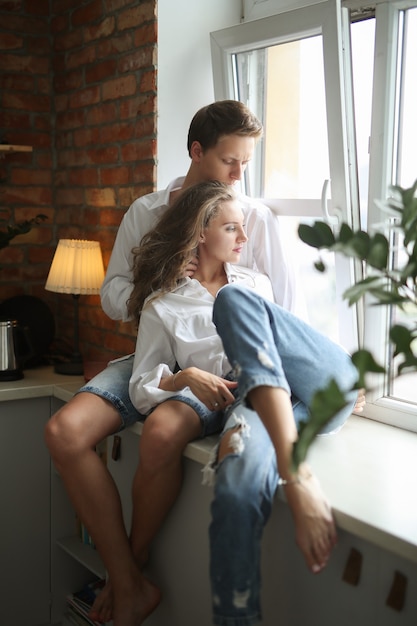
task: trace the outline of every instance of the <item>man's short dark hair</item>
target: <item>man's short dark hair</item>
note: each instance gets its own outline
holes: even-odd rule
[[[194,115],[189,128],[187,143],[188,154],[194,141],[198,141],[201,145],[204,151],[215,146],[222,135],[236,135],[253,137],[257,140],[261,137],[263,130],[261,122],[258,119],[244,104],[239,101],[231,100],[224,100],[215,102],[202,108]]]

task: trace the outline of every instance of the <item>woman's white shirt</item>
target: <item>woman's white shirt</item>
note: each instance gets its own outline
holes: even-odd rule
[[[129,385],[129,391],[132,402],[140,413],[146,414],[155,406],[179,392],[162,391],[159,387],[161,379],[172,374],[177,363],[181,369],[194,366],[219,376],[223,377],[232,370],[224,352],[222,344],[212,320],[214,297],[196,279],[184,278],[174,291],[156,297],[152,296],[146,301],[140,320],[132,375]],[[271,283],[268,277],[245,267],[225,264],[228,283],[238,282],[252,289],[270,301],[274,301]]]

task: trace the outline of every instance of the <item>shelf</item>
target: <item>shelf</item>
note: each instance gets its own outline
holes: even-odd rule
[[[57,544],[68,554],[101,579],[106,577],[106,571],[97,551],[87,545],[83,544],[77,536],[71,536],[58,540],[57,539]]]
[[[32,146],[19,145],[11,144],[0,144],[0,152],[32,152],[33,149]]]

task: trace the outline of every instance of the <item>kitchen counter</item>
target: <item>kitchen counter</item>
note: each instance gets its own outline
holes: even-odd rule
[[[66,401],[70,400],[74,394],[85,382],[83,376],[68,376],[55,373],[52,367],[46,366],[32,369],[24,370],[24,378],[19,380],[11,381],[0,381],[0,401],[43,397],[50,396]]]
[[[360,417],[352,415],[342,430],[335,435],[317,438],[309,451],[309,461],[319,479],[332,505],[336,520],[339,527],[361,538],[407,559],[417,563],[417,503],[415,484],[417,473],[417,434]],[[0,401],[50,396],[67,402],[84,382],[83,376],[66,376],[54,373],[52,367],[43,367],[25,371],[23,380],[0,383]],[[207,462],[216,438],[215,436],[189,444],[183,455],[203,465]],[[142,434],[142,424],[136,423],[130,430],[138,435]]]

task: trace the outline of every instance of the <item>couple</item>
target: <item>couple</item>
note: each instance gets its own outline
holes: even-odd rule
[[[170,393],[184,385],[194,390],[197,412],[188,398],[193,398],[189,390],[181,391],[181,401],[161,402],[147,417],[136,410],[129,397],[128,384],[132,374],[133,357],[112,364],[80,390],[78,394],[52,417],[46,428],[46,442],[76,511],[92,536],[108,572],[110,582],[95,604],[92,616],[103,621],[113,618],[114,626],[139,626],[159,603],[160,593],[140,572],[147,559],[150,546],[179,492],[182,478],[182,452],[189,441],[221,428],[224,419],[234,412],[231,407],[236,391],[236,380],[223,379],[225,363],[219,355],[216,372],[204,375],[196,369],[162,377],[161,384],[172,378]],[[203,181],[218,180],[230,186],[240,179],[262,132],[260,122],[242,103],[235,101],[220,101],[200,109],[191,121],[187,145],[191,162],[187,175],[172,182],[167,189],[136,200],[124,217],[118,232],[102,291],[102,302],[105,312],[114,319],[128,319],[126,301],[139,314],[141,300],[153,290],[167,285],[149,278],[135,305],[132,296],[132,250],[163,214],[190,187]],[[278,220],[268,209],[240,195],[238,208],[243,207],[246,233],[236,247],[244,270],[237,271],[219,259],[219,283],[224,284],[224,271],[230,280],[262,285],[262,294],[269,295],[266,279],[253,272],[254,267],[267,275],[271,282],[274,301],[293,312],[299,311],[291,267],[282,251]],[[240,466],[252,463],[268,463],[255,446],[257,440],[269,450],[270,480],[260,490],[269,490],[267,497],[270,505],[278,481],[274,464],[276,455],[267,431],[254,412],[245,407],[245,423],[252,419],[250,438],[239,425],[233,427],[238,432],[223,436],[215,461],[228,457],[217,469],[216,494],[213,509],[213,524],[222,524],[221,516],[229,522],[228,509],[234,510],[235,503],[230,500],[223,477],[244,471]],[[138,420],[145,420],[141,438],[139,464],[133,486],[133,514],[131,537],[126,536],[118,493],[107,469],[93,451],[100,440]],[[243,552],[250,545],[246,535],[253,523],[252,512],[244,513],[251,503],[246,498],[244,479],[247,474],[242,474],[235,497],[240,496],[239,529]],[[212,526],[213,539],[224,540],[224,545],[212,547],[212,572],[236,556],[235,551],[228,551],[227,533],[237,533],[231,516],[231,525],[220,533]],[[316,489],[316,481],[312,478],[286,487],[292,502],[297,529],[306,526],[297,499],[296,489],[305,495]],[[323,566],[329,550],[328,542],[316,555],[307,544],[305,531],[300,530],[298,540],[309,567],[316,570]],[[321,495],[313,496],[311,501],[320,503],[319,526],[328,525],[331,538],[335,532],[330,513]],[[215,622],[232,624],[234,619],[223,603],[215,607]],[[236,617],[236,622],[252,624],[259,618],[246,611]],[[221,298],[239,294],[228,286],[216,300],[216,312],[220,315]],[[227,455],[235,446],[236,439],[244,443],[243,454]],[[304,418],[302,402],[294,405],[295,419]],[[191,277],[198,267],[192,262],[185,265],[185,274]],[[217,424],[213,419],[213,409],[221,407],[229,413],[216,415]],[[257,406],[256,390],[250,392],[250,405]],[[326,367],[325,354],[319,354],[319,365]],[[287,461],[288,450],[283,453],[281,473]],[[221,564],[216,566],[216,551],[220,550]],[[158,394],[167,392],[157,384],[154,389]],[[297,436],[292,417],[292,440]],[[172,285],[177,285],[178,276],[171,275]],[[188,250],[184,262],[188,261],[194,250]],[[168,258],[169,252],[167,246],[162,255]],[[199,271],[203,271],[200,251]],[[183,245],[174,238],[173,246]],[[188,283],[205,287],[195,280]],[[220,333],[222,322],[216,319]],[[218,407],[204,403],[219,403]]]

